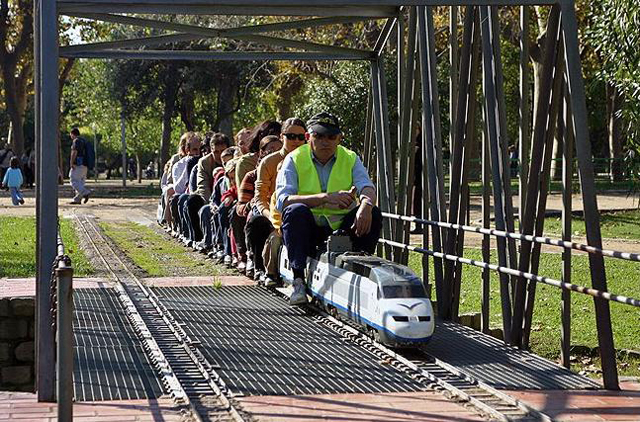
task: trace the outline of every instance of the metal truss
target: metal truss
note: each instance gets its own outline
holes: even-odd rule
[[[587,115],[573,0],[89,0],[34,1],[35,102],[37,163],[38,361],[36,366],[39,400],[53,400],[53,339],[48,318],[49,269],[56,255],[56,227],[58,161],[56,150],[59,123],[58,72],[59,57],[177,60],[367,60],[371,66],[371,78],[363,160],[372,167],[375,160],[380,207],[384,212],[411,215],[414,160],[423,160],[423,218],[450,225],[424,230],[422,249],[432,252],[434,273],[429,275],[428,255],[423,255],[424,283],[435,285],[439,316],[457,321],[463,260],[441,259],[445,256],[463,256],[464,230],[469,207],[469,156],[475,147],[482,150],[483,226],[489,228],[489,202],[493,198],[496,230],[511,232],[515,230],[507,146],[506,119],[497,6],[521,6],[522,34],[528,35],[528,7],[535,5],[551,5],[541,91],[532,128],[528,123],[527,42],[521,44],[520,156],[524,161],[520,177],[519,206],[520,234],[535,236],[542,234],[553,137],[557,134],[563,141],[565,166],[564,181],[563,240],[570,241],[572,144],[575,144],[589,247],[602,248],[587,122]],[[512,237],[497,238],[498,267],[513,270],[500,273],[500,292],[505,342],[519,347],[528,348],[536,286],[532,279],[513,274],[538,273],[540,246],[522,239],[519,252]],[[387,19],[374,48],[369,51],[317,43],[264,34],[379,19]],[[150,37],[59,47],[59,15],[158,29],[168,33]],[[437,85],[433,6],[450,6],[450,95],[450,168],[444,169],[439,99]],[[200,15],[294,16],[303,18],[279,23],[231,28],[210,28],[158,20],[154,15]],[[604,384],[609,389],[619,388],[608,301],[594,298]],[[148,49],[173,43],[208,38],[233,39],[267,47],[273,51],[208,51]],[[407,220],[386,218],[383,227],[383,237],[394,242],[383,247],[388,256],[399,261],[407,260],[406,251],[396,245],[409,239]],[[395,38],[398,57],[398,104],[388,105],[383,59],[390,40]],[[608,291],[602,254],[590,255],[592,289]],[[568,364],[570,309],[568,291],[563,290],[563,360]],[[489,269],[483,269],[483,331],[488,331]],[[414,157],[414,126],[420,120],[422,131],[422,157]],[[392,139],[389,117],[389,106],[397,108],[397,139]],[[565,253],[562,282],[570,281],[570,247]],[[464,11],[462,42],[458,47],[457,13]],[[489,235],[484,235],[483,259],[489,262]],[[477,111],[481,111],[481,126],[476,123]],[[450,190],[445,193],[445,180],[448,176]],[[477,96],[481,84],[483,97]]]

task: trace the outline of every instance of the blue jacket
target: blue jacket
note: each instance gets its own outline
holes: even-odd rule
[[[23,182],[23,178],[21,170],[18,168],[8,168],[4,176],[2,184],[8,187],[19,188]]]

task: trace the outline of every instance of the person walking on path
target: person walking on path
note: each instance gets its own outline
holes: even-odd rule
[[[306,137],[309,143],[301,146],[292,152],[284,159],[276,180],[276,209],[282,213],[282,232],[294,278],[293,285],[294,291],[290,298],[290,305],[300,305],[306,303],[305,269],[308,257],[313,255],[316,249],[333,231],[341,229],[349,234],[355,250],[374,253],[382,225],[381,211],[375,206],[376,198],[375,188],[362,162],[355,152],[339,145],[343,135],[338,120],[328,113],[321,113],[312,117],[307,123]]]
[[[20,188],[24,181],[22,173],[20,167],[20,160],[16,157],[12,157],[10,161],[10,167],[6,171],[3,178],[2,185],[9,188],[12,200],[13,205],[20,205],[24,204],[24,200]]]
[[[72,145],[70,161],[70,168],[69,177],[73,188],[76,193],[71,203],[74,204],[80,204],[84,198],[84,203],[88,202],[91,191],[85,187],[86,179],[88,170],[87,153],[87,143],[80,135],[79,128],[73,128],[70,133],[72,141]]]

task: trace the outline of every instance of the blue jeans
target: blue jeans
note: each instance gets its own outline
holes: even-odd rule
[[[285,208],[282,219],[282,228],[283,238],[292,269],[301,270],[306,268],[307,257],[315,254],[317,247],[321,245],[333,231],[329,226],[318,226],[310,208],[303,204],[292,204]],[[351,228],[355,220],[357,207],[344,216],[340,228],[349,234],[352,242],[354,251],[363,251],[370,254],[374,252],[379,238],[382,225],[382,216],[378,207],[373,207],[371,227],[368,234],[358,237]]]
[[[203,243],[208,247],[213,246],[213,233],[211,221],[211,206],[208,204],[201,207],[198,212],[199,219],[201,228],[203,232]]]
[[[186,212],[185,205],[190,195],[185,193],[186,194],[181,194],[177,202],[179,229],[180,233],[184,236],[187,237],[189,233],[188,227],[188,223],[185,216]]]
[[[221,205],[216,213],[213,217],[213,221],[215,221],[215,228],[216,244],[222,244],[225,254],[231,255],[231,243],[228,231],[230,227],[230,213],[233,208],[234,203],[230,206]]]
[[[19,187],[11,187],[9,188],[12,200],[13,205],[19,205],[22,200],[23,202],[23,196],[21,192],[20,191]]]

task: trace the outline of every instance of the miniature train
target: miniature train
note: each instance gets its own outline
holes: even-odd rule
[[[348,236],[334,234],[328,238],[326,251],[319,251],[316,256],[307,260],[306,284],[307,292],[317,305],[338,318],[345,318],[355,323],[376,340],[387,345],[400,346],[423,344],[429,341],[435,329],[435,320],[432,306],[421,281],[409,268],[378,257],[362,253],[350,252],[351,244]],[[280,276],[286,284],[293,282],[293,275],[288,260],[286,248],[282,246],[279,260]]]

